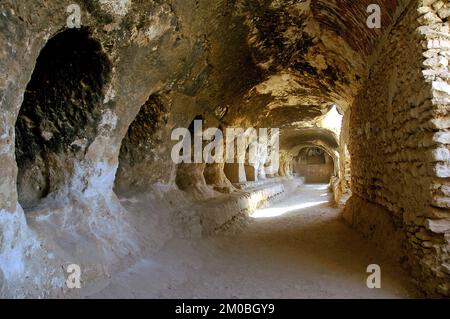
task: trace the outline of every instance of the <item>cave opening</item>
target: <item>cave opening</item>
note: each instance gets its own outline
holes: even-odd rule
[[[229,192],[231,184],[227,179],[224,172],[224,167],[225,163],[217,163],[206,163],[205,168],[203,173],[205,180],[206,184],[211,186],[216,190],[222,192]],[[225,129],[224,129],[223,125],[219,125],[218,129],[221,133],[223,137],[225,133]],[[214,153],[212,155],[216,155],[216,149],[214,149]],[[212,140],[216,140],[214,136],[209,142]],[[223,150],[222,156],[225,155]]]
[[[156,172],[151,170],[152,165],[163,165],[170,165],[169,161],[162,161],[157,154],[158,150],[164,143],[163,128],[168,124],[168,107],[166,102],[160,94],[152,94],[147,99],[130,125],[122,141],[119,156],[119,164],[115,181],[114,189],[117,194],[125,193],[127,189],[143,187],[146,184],[153,182],[159,182],[165,179],[166,172],[162,170],[156,174]],[[170,171],[169,166],[166,171]]]
[[[17,186],[19,203],[25,208],[30,208],[43,198],[62,187],[73,169],[73,159],[82,159],[85,151],[97,134],[96,129],[101,116],[104,84],[108,81],[111,68],[110,63],[99,42],[92,38],[87,28],[71,29],[59,33],[48,41],[37,59],[34,71],[27,86],[15,126],[15,152],[18,169]]]
[[[206,164],[207,163],[188,163],[182,162],[177,165],[175,182],[178,188],[181,190],[195,189],[199,187],[204,188],[203,186],[206,186],[205,178],[203,174]],[[203,126],[205,123],[205,119],[203,115],[196,115],[193,119],[189,125],[187,129],[191,137],[191,154],[195,154],[194,143],[196,134],[202,134],[202,131],[196,132],[195,121],[202,121]],[[184,149],[180,152],[180,156],[185,156]],[[204,142],[202,138],[202,150]]]

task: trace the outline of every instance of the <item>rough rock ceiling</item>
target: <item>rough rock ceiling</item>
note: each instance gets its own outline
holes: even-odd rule
[[[306,128],[288,129],[281,132],[280,137],[280,144],[283,145],[286,150],[290,150],[298,145],[308,143],[323,143],[323,145],[330,149],[334,149],[338,147],[338,137],[331,131],[326,129],[314,127],[312,128]]]
[[[397,0],[378,1],[382,9],[382,29],[369,29],[366,24],[368,15],[366,7],[374,1],[366,0],[237,0],[235,15],[243,17],[244,24],[248,27],[247,42],[252,60],[259,76],[259,81],[247,89],[229,108],[224,121],[240,125],[265,126],[285,128],[319,127],[318,119],[326,113],[333,104],[337,104],[342,111],[348,108],[367,74],[367,61],[385,32],[395,19],[407,1]],[[305,139],[299,135],[299,140]]]
[[[150,1],[124,0],[119,2],[112,0],[79,0],[83,7],[89,13],[84,20],[115,62],[127,59],[126,70],[118,69],[121,73],[131,70],[129,78],[121,78],[126,91],[134,92],[136,86],[140,87],[140,100],[145,101],[149,95],[149,89],[169,92],[192,98],[196,109],[181,101],[174,103],[173,113],[182,109],[182,116],[177,117],[173,126],[191,122],[193,116],[214,114],[214,120],[226,125],[246,127],[278,127],[282,129],[292,129],[308,127],[320,127],[320,120],[333,104],[337,104],[344,111],[348,108],[367,74],[367,60],[382,37],[408,0],[378,0],[383,12],[381,30],[369,30],[366,25],[367,14],[366,9],[372,0],[173,0]],[[52,12],[64,12],[66,3],[62,1],[44,1],[32,6],[20,5],[13,0],[5,2],[22,16],[24,21],[33,20],[38,10],[40,18],[44,13],[49,15],[43,21],[52,19]],[[47,24],[33,27],[50,36],[59,28],[54,22],[49,29]],[[126,111],[122,122],[131,122],[136,113]],[[128,102],[118,107],[128,110]]]

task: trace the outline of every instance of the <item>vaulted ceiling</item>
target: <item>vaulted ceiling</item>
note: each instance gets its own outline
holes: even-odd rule
[[[245,63],[239,65],[240,73],[235,75],[239,79],[226,82],[232,86],[251,74],[253,80],[240,85],[240,93],[227,107],[227,111],[222,120],[227,123],[243,126],[278,127],[282,129],[289,129],[288,138],[282,140],[282,148],[288,149],[296,138],[300,141],[305,141],[304,127],[317,127],[318,136],[308,133],[312,140],[322,138],[320,121],[335,103],[342,112],[350,107],[359,88],[368,74],[368,60],[385,33],[404,7],[408,1],[398,0],[380,0],[382,29],[370,29],[366,23],[370,13],[366,12],[373,0],[237,0],[234,14],[245,27],[245,38],[248,56]]]

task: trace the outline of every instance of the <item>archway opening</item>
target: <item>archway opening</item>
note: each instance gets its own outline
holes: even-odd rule
[[[211,187],[215,190],[224,193],[228,193],[232,192],[234,188],[231,183],[226,176],[224,171],[225,163],[219,163],[213,162],[215,163],[206,163],[205,168],[203,173],[205,180],[206,184]],[[226,132],[223,126],[219,124],[218,129],[222,134],[222,143],[225,145]],[[223,149],[222,157],[226,156],[225,155],[225,150]],[[214,136],[213,140],[217,139]],[[215,150],[212,155],[215,155]]]
[[[119,164],[116,176],[114,189],[116,193],[122,194],[130,190],[148,186],[155,183],[167,183],[170,173],[172,167],[170,158],[162,158],[160,154],[166,146],[164,142],[169,138],[164,128],[168,123],[169,117],[167,101],[160,94],[152,94],[141,107],[137,115],[130,125],[126,134],[122,141],[119,156]]]
[[[202,134],[202,132],[195,132],[195,121],[201,121],[203,129],[206,125],[205,118],[201,115],[196,115],[188,127],[188,129],[191,139],[191,157],[192,163],[187,163],[183,162],[178,164],[177,167],[175,182],[178,188],[181,190],[192,193],[200,198],[210,196],[214,193],[210,187],[206,183],[204,173],[206,163],[203,162],[199,163],[195,163],[194,156],[195,151],[194,146],[195,134]],[[205,142],[202,140],[202,150]],[[183,156],[184,148],[180,155]]]
[[[300,176],[304,177],[306,183],[329,183],[331,178],[334,173],[334,165],[333,158],[325,151],[321,148],[317,147],[307,147],[300,150],[298,155],[296,158],[294,168],[296,173]]]
[[[101,116],[104,85],[108,80],[111,67],[108,59],[98,42],[91,38],[89,31],[85,29],[74,29],[63,31],[50,39],[39,55],[34,71],[26,89],[15,127],[15,148],[18,171],[17,183],[19,202],[25,208],[32,207],[41,199],[60,188],[71,174],[74,160],[83,158],[85,150],[95,138],[98,123]]]

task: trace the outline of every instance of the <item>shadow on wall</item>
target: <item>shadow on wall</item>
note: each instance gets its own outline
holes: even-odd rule
[[[33,207],[40,200],[63,186],[73,170],[73,160],[84,156],[84,152],[96,136],[96,128],[101,116],[101,109],[103,94],[102,90],[109,77],[111,66],[99,43],[91,38],[88,29],[70,29],[62,32],[50,39],[39,55],[34,71],[26,89],[23,102],[16,123],[16,157],[18,168],[17,182],[19,201],[23,208]]]

